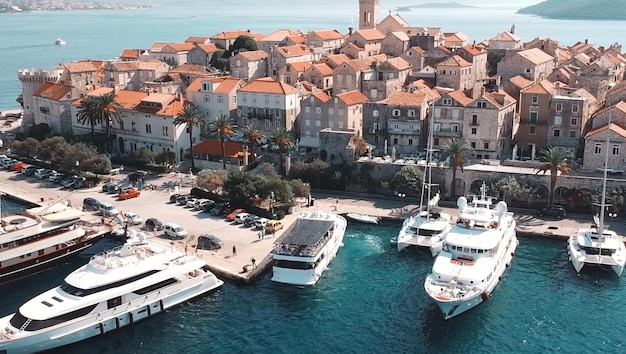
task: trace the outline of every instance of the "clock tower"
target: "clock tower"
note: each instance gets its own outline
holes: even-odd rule
[[[379,10],[380,6],[380,0],[359,0],[359,29],[374,29],[378,23]]]

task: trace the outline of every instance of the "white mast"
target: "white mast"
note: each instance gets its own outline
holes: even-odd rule
[[[604,241],[604,237],[603,233],[604,229],[604,221],[606,194],[607,175],[608,165],[609,150],[610,140],[611,121],[612,119],[611,115],[612,111],[609,111],[609,116],[607,128],[606,133],[607,136],[606,141],[606,149],[604,166],[603,175],[603,183],[602,188],[600,219],[598,227],[597,225],[598,231],[599,239],[602,243]]]

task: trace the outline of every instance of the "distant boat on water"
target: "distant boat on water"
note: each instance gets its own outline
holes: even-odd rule
[[[61,39],[62,38],[58,38],[55,40],[55,44],[58,45],[64,45],[66,44],[65,40]]]
[[[189,18],[190,20],[194,20],[198,18],[195,16],[190,16]]]

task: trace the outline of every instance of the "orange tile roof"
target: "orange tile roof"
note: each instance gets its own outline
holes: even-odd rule
[[[391,33],[386,37],[393,36],[402,41],[410,41],[410,39],[408,35],[404,32],[398,31],[396,31]]]
[[[296,88],[290,85],[283,82],[277,81],[270,78],[263,78],[252,81],[240,88],[238,92],[272,93],[270,94],[293,94],[299,92]]]
[[[489,41],[510,42],[518,42],[522,40],[519,37],[512,33],[507,31],[500,33],[494,37],[490,39],[489,40]]]
[[[422,48],[418,46],[415,46],[408,49],[411,50],[421,55],[425,54],[424,48],[423,50]]]
[[[614,132],[623,137],[626,137],[626,129],[625,129],[614,123],[609,123],[611,124],[604,125],[590,131],[586,134],[585,138],[588,138],[606,130],[609,129]]]
[[[553,92],[553,85],[550,81],[546,80],[537,83],[522,91],[522,93],[528,93],[545,94],[549,94]]]
[[[306,38],[302,35],[292,35],[294,36],[289,36],[285,38],[288,39],[292,41],[292,42],[300,45],[304,45],[306,42]]]
[[[139,58],[140,54],[140,50],[138,49],[124,49],[120,56],[122,58]]]
[[[467,45],[462,47],[462,49],[470,55],[474,56],[487,53],[487,50],[486,50],[482,47],[475,44],[470,44],[472,45]]]
[[[190,91],[195,92],[200,91],[202,82],[207,82],[207,81],[220,84],[226,81],[231,79],[237,81],[240,79],[236,79],[229,76],[222,76],[220,77],[205,77],[197,78],[187,87],[185,91]]]
[[[533,48],[517,52],[517,54],[525,58],[535,64],[540,64],[555,60],[552,56],[537,48]]]
[[[285,39],[286,37],[293,36],[295,36],[303,34],[299,31],[295,31],[287,29],[279,29],[265,36],[258,40],[258,41],[267,42],[279,42]]]
[[[222,155],[222,148],[221,141],[216,139],[210,139],[202,142],[194,146],[193,149],[194,153],[204,153],[204,154],[220,156]],[[231,141],[225,141],[224,146],[224,155],[227,157],[239,157],[243,156],[243,144],[239,142]]]
[[[444,33],[445,42],[446,41],[459,41],[463,42],[468,40],[470,38],[461,32],[455,32],[453,33]]]
[[[385,37],[385,35],[379,31],[375,29],[362,29],[364,30],[359,30],[355,32],[355,34],[359,34],[361,37],[367,41],[382,41]]]
[[[464,93],[464,92],[460,90],[456,90],[454,91],[448,92],[446,95],[453,99],[460,104],[464,106],[471,104],[473,100]]]
[[[316,35],[323,40],[336,40],[344,38],[344,36],[336,30],[322,30],[318,31],[314,31],[310,34],[314,34]]]
[[[211,38],[204,36],[190,36],[183,42],[189,43],[200,44],[204,43]]]
[[[249,30],[241,30],[237,31],[227,31],[219,33],[211,37],[210,38],[210,39],[221,40],[235,39],[242,35],[244,35],[249,36],[253,38],[257,41],[263,38],[263,34],[254,32],[254,33]]]
[[[310,54],[312,51],[308,46],[304,45],[294,45],[290,46],[276,47],[276,52],[285,57],[291,57],[302,56],[308,54]]]
[[[313,67],[321,74],[325,76],[332,76],[333,74],[333,70],[329,65],[325,63],[320,63],[322,64],[314,64]]]
[[[332,99],[331,98],[331,97],[323,91],[317,91],[311,94],[319,100],[325,103]]]
[[[350,60],[352,59],[345,54],[334,54],[332,55],[328,55],[323,57],[318,61],[321,62],[331,63],[336,66],[335,67],[341,64]]]
[[[204,52],[209,53],[214,53],[218,51],[220,49],[214,44],[198,44],[197,47],[201,48]]]
[[[347,92],[334,96],[336,97],[343,101],[346,105],[350,106],[352,105],[361,104],[365,102],[368,102],[369,100],[363,93],[358,90],[355,90]]]
[[[497,92],[486,92],[480,97],[477,100],[481,98],[485,99],[498,109],[500,109],[510,104],[515,102],[515,99],[514,99],[504,91],[499,91]],[[504,103],[500,103],[501,100]]]
[[[290,66],[294,71],[302,73],[312,66],[312,64],[308,62],[295,62],[293,63],[289,63],[285,66]]]
[[[345,63],[357,71],[361,71],[365,70],[370,69],[373,62],[384,62],[388,57],[384,54],[380,54],[372,56],[366,58],[358,59],[353,59]]]
[[[221,82],[218,87],[214,89],[214,92],[220,94],[227,94],[232,92],[237,89],[243,85],[244,81],[240,79],[234,78],[229,77]]]
[[[424,102],[427,96],[425,94],[418,92],[419,93],[399,92],[394,92],[387,98],[386,102],[388,105],[401,106],[421,106]]]
[[[387,63],[398,70],[406,70],[411,68],[411,64],[409,63],[404,59],[400,57],[393,57],[395,58],[390,58],[385,61]]]
[[[194,48],[195,46],[195,44],[191,43],[171,43],[166,46],[168,46],[172,48],[178,52],[181,52],[188,51]]]
[[[533,81],[527,79],[521,75],[517,75],[513,77],[508,80],[517,87],[521,89],[525,88],[533,84]]]
[[[104,61],[79,61],[72,63],[64,64],[63,66],[68,72],[72,73],[85,72],[96,71],[100,68]]]
[[[611,106],[602,108],[594,113],[594,117],[605,113],[612,110],[616,109],[621,111],[622,113],[626,113],[626,104],[623,100]]]
[[[441,66],[452,67],[465,67],[473,65],[458,55],[455,55],[437,64],[437,67]]]
[[[239,52],[237,55],[249,61],[256,61],[268,58],[268,56],[269,56],[267,52],[260,50],[256,50],[258,51],[249,51]]]
[[[37,96],[50,99],[52,100],[59,101],[66,97],[72,91],[72,87],[64,85],[52,83],[44,83],[38,90],[33,93],[33,96]]]

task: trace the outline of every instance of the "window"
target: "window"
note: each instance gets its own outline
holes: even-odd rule
[[[477,102],[477,104],[478,108],[486,108],[486,106],[487,106],[485,101],[481,101]]]
[[[372,111],[373,117],[378,117],[379,115],[379,113],[377,109],[376,109]]]
[[[439,118],[441,115],[441,108],[437,107],[436,107],[434,111],[434,114],[435,118]]]
[[[476,142],[470,142],[470,146],[475,149],[476,147]]]
[[[538,103],[538,96],[533,96],[535,95],[531,96],[531,102],[534,103]]]
[[[146,129],[146,133],[151,134],[151,125],[149,124],[147,124],[145,125]]]
[[[377,89],[371,89],[371,97],[373,98],[377,98]]]
[[[572,104],[572,112],[575,113],[579,111],[579,107],[578,104],[574,104],[573,106]]]
[[[329,120],[328,123],[328,128],[331,128],[332,130],[334,123],[332,120]]]
[[[163,136],[167,136],[169,135],[168,132],[168,128],[169,127],[165,126],[163,127],[162,128],[162,134]]]
[[[529,127],[529,135],[536,135],[536,126],[532,125],[530,126]]]
[[[435,123],[434,122],[433,127],[434,132],[438,132],[441,131],[441,124],[439,123]]]
[[[489,149],[489,142],[484,142],[484,149]]]
[[[408,140],[408,145],[411,146],[413,145],[413,140],[414,139],[410,138]]]
[[[444,98],[443,101],[443,105],[447,106],[451,106],[452,104],[452,99],[446,98]]]
[[[598,155],[602,153],[602,143],[595,143],[594,148],[594,154]]]
[[[556,103],[556,112],[561,112],[562,110],[562,104],[558,103],[557,105]]]
[[[471,133],[472,135],[476,135],[477,133],[477,128],[471,128]]]
[[[396,145],[398,144],[398,138],[394,138],[393,140],[393,144]]]
[[[571,118],[570,121],[570,126],[577,126],[578,124],[578,118]]]
[[[538,119],[538,112],[536,111],[531,111],[530,114],[530,119],[529,117],[530,123],[537,123]]]
[[[337,112],[338,116],[342,117],[343,115],[344,117],[344,110],[343,108],[339,108],[338,110],[338,114]]]
[[[554,124],[557,125],[561,125],[562,121],[562,117],[560,116],[555,116],[554,120]]]
[[[210,96],[209,95],[205,95],[205,102],[210,102]]]
[[[612,147],[612,154],[615,155],[619,155],[620,153],[620,144],[613,144]]]
[[[400,110],[398,109],[394,109],[392,112],[392,116],[397,117],[401,116],[400,115]]]
[[[218,103],[223,103],[224,101],[224,100],[223,96],[218,96]]]
[[[311,120],[307,119],[305,121],[305,126],[309,127],[310,125],[310,121]]]
[[[321,121],[320,120],[316,120],[316,127],[321,127]]]
[[[133,122],[131,122],[131,129],[132,131],[136,131],[136,124],[133,120]]]
[[[526,73],[530,73],[533,71],[529,68],[526,68],[525,71]]]
[[[569,133],[569,138],[576,138],[577,136],[577,132],[574,130],[570,130]]]
[[[321,107],[317,106],[316,108],[315,106],[315,110],[317,114],[321,114]]]
[[[553,132],[553,137],[560,137],[560,129],[554,129]]]
[[[408,110],[408,117],[415,117],[415,110]]]
[[[458,119],[459,117],[459,110],[457,109],[453,109],[452,112],[452,118],[454,119]]]
[[[311,109],[310,111],[310,106],[305,106],[305,113],[310,113]]]
[[[328,109],[328,113],[330,116],[334,115],[334,109],[333,107],[329,107]]]
[[[472,125],[476,125],[478,124],[477,120],[477,116],[478,115],[474,114],[473,113],[471,123]]]
[[[343,129],[343,121],[338,121],[338,127],[339,129]]]

